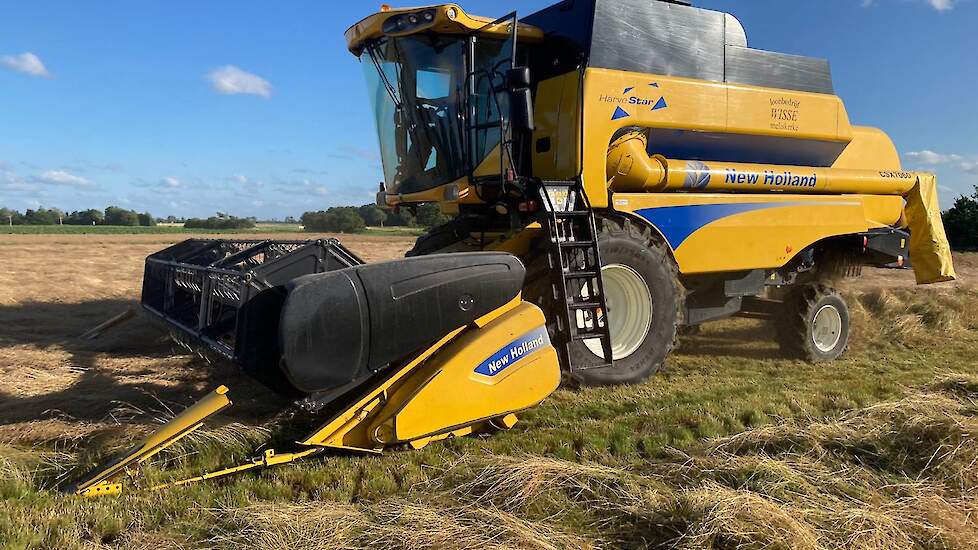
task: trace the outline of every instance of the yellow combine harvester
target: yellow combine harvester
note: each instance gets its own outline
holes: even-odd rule
[[[267,452],[250,463],[189,481],[290,461],[328,449],[377,450],[513,426],[516,413],[545,399],[563,378],[589,385],[638,382],[660,369],[681,329],[736,315],[774,320],[773,332],[786,353],[815,362],[834,360],[847,349],[849,312],[832,282],[867,265],[913,268],[921,285],[955,278],[931,175],[904,171],[891,140],[881,130],[851,125],[825,60],[752,49],[736,17],[668,0],[567,0],[521,19],[515,14],[495,20],[469,15],[455,4],[393,10],[386,7],[347,30],[348,47],[364,66],[386,175],[377,203],[397,210],[435,201],[454,220],[420,238],[406,260],[365,266],[337,243],[187,241],[148,258],[143,296],[144,309],[166,322],[186,343],[235,362],[255,378],[323,416],[325,422],[290,453]],[[83,495],[118,492],[117,478],[200,426],[204,419],[231,404],[223,387],[189,409],[140,446],[72,488]]]

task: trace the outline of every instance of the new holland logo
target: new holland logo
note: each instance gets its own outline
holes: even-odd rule
[[[711,178],[711,168],[706,164],[699,161],[688,161],[686,167],[687,172],[684,183],[684,188],[689,189],[698,190],[707,189]]]
[[[650,83],[647,90],[643,87],[626,87],[619,96],[604,95],[600,96],[599,101],[616,105],[611,119],[616,120],[629,117],[634,113],[646,108],[654,111],[667,108],[668,104],[662,94],[658,92],[659,83]]]

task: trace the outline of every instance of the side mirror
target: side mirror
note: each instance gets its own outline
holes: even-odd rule
[[[506,79],[509,96],[510,114],[510,120],[514,130],[533,131],[535,127],[532,97],[530,89],[531,75],[528,67],[513,67],[506,72]]]

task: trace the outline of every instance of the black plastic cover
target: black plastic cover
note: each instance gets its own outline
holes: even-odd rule
[[[426,256],[361,266],[299,278],[289,284],[287,298],[281,314],[280,331],[283,370],[296,389],[306,393],[318,393],[367,379],[379,370],[430,345],[447,334],[501,307],[516,297],[523,287],[525,268],[516,257],[505,253],[484,252]]]

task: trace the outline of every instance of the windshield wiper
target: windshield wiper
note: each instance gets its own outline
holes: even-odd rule
[[[401,102],[398,97],[397,90],[390,81],[381,64],[376,44],[371,43],[367,45],[368,53],[372,62],[380,77],[385,88],[392,100],[395,106],[399,110],[401,107]]]

